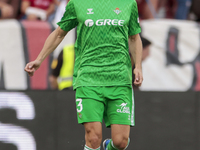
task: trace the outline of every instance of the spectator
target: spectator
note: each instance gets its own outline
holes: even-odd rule
[[[62,1],[69,1],[67,0],[54,0],[54,2],[58,7]]]
[[[43,20],[43,21],[47,20],[50,15],[55,11],[55,5],[53,0],[22,0],[22,4],[21,6],[22,14],[23,12],[25,14],[25,18],[28,20]]]
[[[195,20],[199,22],[200,22],[200,7],[199,9],[200,4],[200,0],[193,0],[192,2],[191,11],[195,16]]]
[[[60,1],[63,1],[61,0],[54,0],[54,3],[56,6],[60,5]]]
[[[159,0],[136,0],[138,4],[138,12],[141,19],[150,19],[155,18],[157,17],[157,13],[159,4]]]
[[[191,0],[176,0],[177,2],[177,9],[175,15],[175,19],[183,19],[181,20],[186,19],[188,18],[188,14],[191,6]],[[198,11],[199,9],[199,4],[198,6]]]
[[[57,23],[58,22],[60,21],[65,11],[65,8],[69,0],[64,0],[58,1],[56,0],[55,2],[57,5],[58,6],[56,12],[55,11],[55,16],[52,22],[52,23],[56,28],[58,26]]]
[[[177,10],[177,4],[176,0],[164,0],[165,2],[164,1],[164,6],[166,10],[166,16],[164,17],[168,18],[173,19],[175,18],[176,8]]]
[[[138,2],[138,6],[139,14],[141,19],[149,19],[156,18],[159,16],[163,16],[167,18],[183,19],[187,19],[188,17],[189,10],[191,5],[191,0],[135,0]],[[162,8],[166,14],[158,14]],[[197,1],[199,0],[195,0]],[[196,6],[198,6],[197,4]]]
[[[20,2],[20,0],[0,0],[0,19],[15,18],[16,20],[19,14]]]
[[[60,53],[57,59],[54,59],[51,66],[52,70],[50,75],[49,78],[50,85],[52,89],[57,89],[62,90],[67,89],[71,87],[72,87],[73,74],[74,60],[74,45],[66,45]]]
[[[166,15],[164,16],[167,18],[180,19],[184,20],[182,19],[187,19],[188,17],[189,12],[191,4],[191,0],[164,0],[159,3],[162,5],[160,6],[165,8]]]

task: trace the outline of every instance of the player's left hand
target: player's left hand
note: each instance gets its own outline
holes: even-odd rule
[[[143,82],[143,78],[142,69],[140,68],[135,68],[133,72],[135,76],[134,85],[137,86],[141,86],[142,82]]]

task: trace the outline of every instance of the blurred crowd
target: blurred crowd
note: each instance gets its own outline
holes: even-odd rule
[[[140,17],[142,19],[163,18],[177,19],[186,20],[192,20],[199,21],[200,17],[200,10],[199,8],[200,4],[200,0],[136,0],[138,4],[138,8]]]
[[[65,6],[66,6],[69,0],[0,0],[0,19],[8,19],[12,18],[20,20],[26,19],[27,20],[39,20],[52,22],[54,24],[59,21],[63,14],[65,10]],[[200,21],[200,10],[199,8],[200,4],[200,0],[136,0],[138,4],[138,7],[140,19],[164,18],[179,19],[186,19],[191,20]]]
[[[62,6],[65,10],[66,3],[67,5],[68,0],[0,0],[0,19],[8,19],[29,20],[33,20],[50,21],[50,22],[54,20],[56,13],[61,10],[60,6],[62,5]]]

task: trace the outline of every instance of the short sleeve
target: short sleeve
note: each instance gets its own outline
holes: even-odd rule
[[[70,0],[67,5],[66,8],[65,12],[60,22],[57,23],[60,28],[65,31],[69,31],[78,25],[78,22],[76,13],[73,0]]]
[[[131,10],[131,14],[129,22],[129,33],[127,34],[131,35],[135,35],[141,32],[141,28],[139,22],[139,17],[138,13],[137,2],[134,0]]]

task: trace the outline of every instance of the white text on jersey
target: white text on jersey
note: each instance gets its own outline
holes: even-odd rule
[[[112,19],[114,20],[108,19],[100,19],[95,22],[96,26],[111,25],[115,26],[120,25],[118,26],[123,26],[124,22],[124,20]],[[93,26],[94,25],[94,21],[90,19],[88,19],[85,21],[85,25],[89,27]]]

